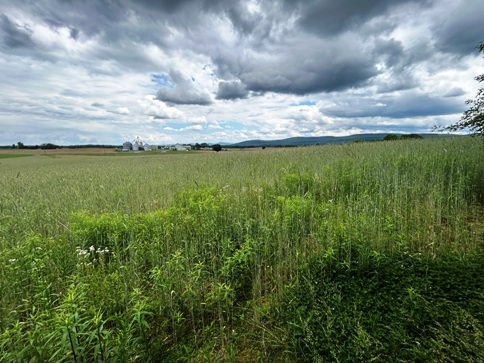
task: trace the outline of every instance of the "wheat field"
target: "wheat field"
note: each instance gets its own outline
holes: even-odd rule
[[[150,153],[122,157],[114,152],[89,155],[42,154],[0,159],[0,362],[68,362],[189,361],[197,362],[428,361],[484,361],[484,249],[484,145],[479,138],[461,137],[260,150],[256,152]]]

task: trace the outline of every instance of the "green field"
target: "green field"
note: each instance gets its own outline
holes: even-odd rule
[[[0,154],[0,159],[15,158],[21,157],[32,156],[31,154]]]
[[[339,362],[484,362],[484,143],[472,137],[331,145],[247,152],[187,153],[163,157],[160,153],[118,158],[99,158],[82,155],[42,155],[18,159],[2,159],[0,166],[0,362]]]

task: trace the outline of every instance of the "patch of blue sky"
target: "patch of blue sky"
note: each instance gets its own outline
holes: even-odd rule
[[[316,104],[316,102],[314,101],[309,100],[305,100],[303,101],[302,101],[298,103],[293,103],[289,105],[291,106],[312,106]]]
[[[175,87],[175,85],[171,80],[168,74],[152,74],[151,77],[151,82],[153,82],[156,86],[156,88],[165,87],[171,88]]]

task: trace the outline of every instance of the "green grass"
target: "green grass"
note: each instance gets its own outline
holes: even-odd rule
[[[173,150],[167,151],[153,150],[150,151],[138,151],[140,152],[133,151],[124,152],[126,151],[113,152],[109,151],[110,152],[85,153],[76,153],[75,156],[81,156],[104,157],[123,157],[142,156],[146,157],[147,156],[165,156],[170,155],[191,154],[195,154],[200,153],[196,150],[184,151],[179,151]],[[57,157],[61,155],[66,156],[72,156],[75,154],[70,153],[67,151],[64,153],[60,152],[55,154],[46,154],[43,156],[53,157]]]
[[[34,155],[32,154],[1,154],[0,152],[0,159],[14,158],[30,156]]]
[[[482,141],[473,137],[308,147],[251,152],[183,153],[165,157],[145,153],[126,158],[93,158],[77,155],[2,161],[0,208],[0,361],[194,361],[217,362],[264,361],[268,362],[319,361],[483,361],[484,262],[484,166]]]
[[[438,259],[403,254],[389,258],[378,254],[362,265],[349,267],[331,263],[323,257],[311,263],[304,274],[305,278],[288,298],[285,313],[294,323],[291,328],[303,361],[328,361],[429,362],[457,361],[478,362],[484,361],[483,309],[484,284],[482,255],[463,258],[446,256]]]

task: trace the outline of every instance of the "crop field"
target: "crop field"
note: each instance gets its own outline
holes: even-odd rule
[[[484,143],[479,138],[465,137],[316,146],[248,152],[235,151],[175,154],[149,153],[125,157],[47,153],[0,159],[0,362],[483,362],[484,349]]]

